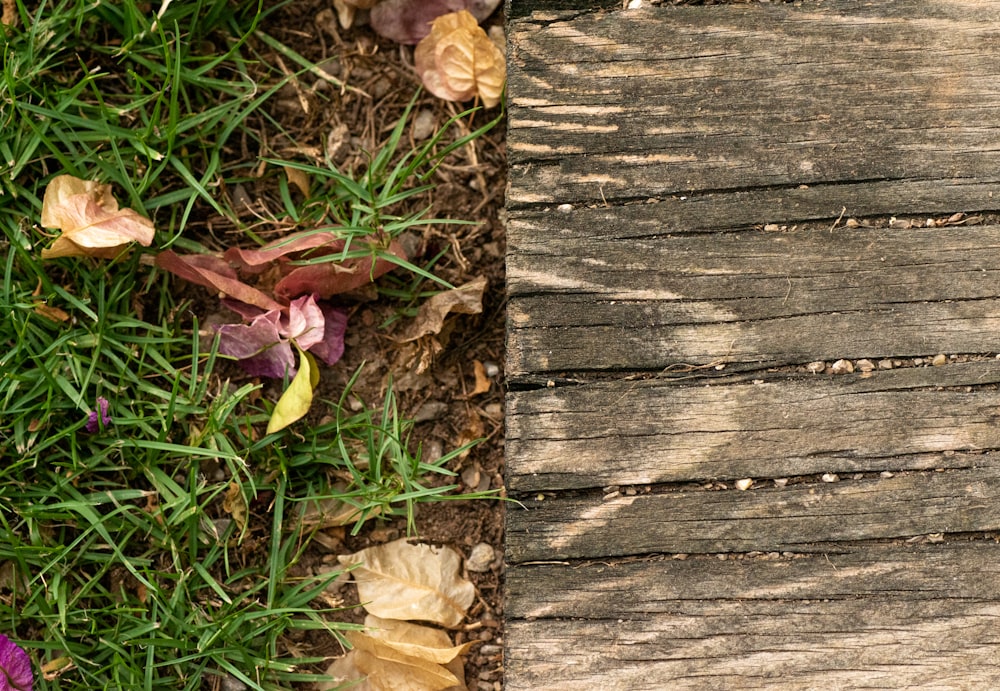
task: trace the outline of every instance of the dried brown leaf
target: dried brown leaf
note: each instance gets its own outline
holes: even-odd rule
[[[450,313],[477,314],[482,312],[482,296],[488,284],[486,277],[479,277],[459,287],[435,295],[422,304],[417,315],[397,340],[401,342],[413,341],[425,335],[440,333],[444,325],[445,319]]]
[[[350,555],[338,556],[340,563],[346,566],[358,565],[351,573],[358,587],[359,597],[367,612],[383,618],[428,621],[451,627],[459,626],[476,595],[474,585],[460,576],[461,558],[452,548],[410,544],[404,538],[384,545],[375,546]]]
[[[155,230],[152,222],[130,209],[120,209],[112,194],[109,186],[67,175],[56,176],[47,186],[43,199],[41,221],[43,226],[60,229],[62,233],[50,248],[42,250],[42,259],[70,256],[85,256],[112,258],[133,241],[148,247],[152,242]]]
[[[465,10],[440,16],[434,20],[430,34],[419,43],[414,54],[415,67],[425,86],[435,95],[446,100],[465,101],[478,96],[486,107],[493,107],[499,103],[506,75],[505,56],[478,24],[474,16]]]

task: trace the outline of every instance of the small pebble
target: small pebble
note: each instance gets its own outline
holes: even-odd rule
[[[826,367],[826,363],[822,361],[815,361],[807,364],[807,370],[813,374],[820,373],[824,371]]]
[[[466,560],[466,567],[469,571],[480,572],[484,572],[489,570],[495,558],[495,552],[492,546],[486,543],[479,543],[473,547],[469,556]]]
[[[931,363],[933,366],[937,367],[945,365],[947,362],[947,358],[945,354],[937,354],[933,359]]]
[[[617,490],[610,492],[603,497],[603,501],[609,501],[619,497],[621,495],[620,491]]]
[[[880,477],[886,479],[894,477],[894,473],[890,471],[883,471],[880,473]]]
[[[753,480],[749,478],[737,480],[735,484],[737,489],[743,491],[750,489],[753,484]]]
[[[870,372],[875,369],[875,365],[871,361],[867,359],[862,359],[857,361],[856,366],[861,372]]]
[[[852,373],[854,370],[854,364],[849,360],[841,359],[838,360],[832,365],[831,370],[834,374],[839,374]]]
[[[557,211],[564,213],[570,213],[573,209],[573,205],[566,203],[557,206]]]
[[[429,138],[434,132],[437,124],[435,115],[432,110],[424,109],[417,113],[413,121],[412,130],[413,139],[419,141]]]
[[[492,378],[498,376],[500,373],[500,368],[498,364],[494,362],[490,361],[484,361],[483,364],[484,374],[488,377]]]
[[[826,483],[830,483],[837,482],[839,479],[838,475],[831,473],[826,473],[821,476],[822,481]]]
[[[429,401],[421,405],[414,415],[413,422],[418,423],[432,421],[440,418],[448,411],[448,404],[438,401]]]
[[[785,487],[788,483],[788,478],[778,478],[773,480],[776,487]]]
[[[893,368],[893,361],[890,359],[883,359],[878,362],[878,368],[884,370],[888,370]]]
[[[924,363],[924,359],[922,358],[914,358],[913,361],[914,366],[922,366]]]

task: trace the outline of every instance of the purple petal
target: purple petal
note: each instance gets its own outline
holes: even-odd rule
[[[100,429],[110,424],[112,420],[109,414],[109,401],[103,397],[96,398],[97,406],[97,410],[88,412],[88,420],[85,426],[85,430],[89,433],[96,433]],[[0,691],[4,691],[1,686]]]
[[[313,295],[307,295],[290,302],[287,325],[282,334],[293,340],[304,350],[308,349],[324,340],[324,314],[317,303]]]
[[[222,297],[220,301],[222,305],[246,319],[253,319],[267,312],[266,310],[230,297]]]
[[[252,375],[279,378],[287,373],[291,376],[296,371],[294,355],[289,344],[279,333],[280,318],[281,314],[279,310],[272,310],[256,318],[249,324],[227,324],[217,327],[220,337],[219,353],[237,358],[244,369]]]
[[[33,676],[30,659],[26,652],[0,633],[0,691],[31,691],[33,683]]]
[[[344,352],[344,340],[347,323],[347,315],[346,311],[323,304],[319,304],[324,316],[324,332],[322,340],[309,348],[309,351],[329,365],[335,364],[342,356]]]

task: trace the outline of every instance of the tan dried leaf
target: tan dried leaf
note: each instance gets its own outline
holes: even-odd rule
[[[506,77],[506,68],[504,54],[490,39],[470,12],[463,10],[439,16],[433,23],[431,33],[418,44],[414,54],[415,67],[427,89],[440,98],[455,101],[466,101],[478,95],[486,107],[493,107],[499,103]]]
[[[470,282],[451,290],[440,293],[427,300],[420,308],[417,315],[404,331],[403,335],[397,339],[401,342],[413,341],[428,334],[437,334],[441,332],[445,319],[450,313],[477,314],[482,312],[482,297],[488,281],[485,277],[478,277]]]
[[[145,246],[151,245],[154,235],[153,223],[131,209],[120,209],[112,194],[109,186],[67,175],[56,176],[47,186],[43,199],[41,221],[43,226],[63,230],[50,248],[42,250],[42,259],[69,256],[88,256],[112,259],[133,240]]]
[[[340,563],[346,566],[358,565],[351,573],[358,587],[359,597],[367,612],[383,618],[428,621],[451,627],[459,626],[475,597],[475,586],[460,576],[461,556],[450,548],[411,544],[402,539],[383,545],[375,546],[350,555],[338,556]]]

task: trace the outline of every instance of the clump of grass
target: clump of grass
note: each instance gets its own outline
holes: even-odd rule
[[[228,676],[253,689],[293,688],[321,658],[297,656],[288,639],[303,630],[343,631],[320,594],[333,575],[312,576],[300,565],[311,535],[296,508],[334,496],[359,507],[359,517],[405,515],[412,530],[414,504],[445,497],[456,485],[431,482],[461,450],[427,463],[409,442],[411,423],[401,415],[391,389],[380,409],[355,411],[333,404],[336,419],[283,446],[256,435],[269,415],[256,401],[258,384],[231,385],[216,374],[217,354],[199,340],[197,320],[138,252],[106,264],[79,258],[40,263],[38,250],[50,240],[36,224],[44,185],[57,173],[99,179],[124,192],[125,203],[156,219],[159,247],[193,244],[185,235],[199,214],[231,214],[215,193],[231,173],[223,164],[226,147],[234,135],[254,139],[244,124],[278,87],[261,88],[247,48],[264,14],[259,5],[213,0],[165,3],[159,17],[133,0],[60,0],[35,4],[16,0],[20,23],[0,36],[0,247],[3,251],[0,324],[0,630],[31,652],[38,689],[195,689]],[[432,167],[440,151],[399,152],[400,128],[363,174],[309,170],[326,181],[323,192],[304,205],[301,217],[345,224],[348,237],[381,233],[390,238],[429,219],[392,215],[393,206],[424,189],[411,181]],[[108,422],[89,432],[86,425],[100,398],[108,401]],[[427,266],[410,267],[419,278],[434,277]]]

